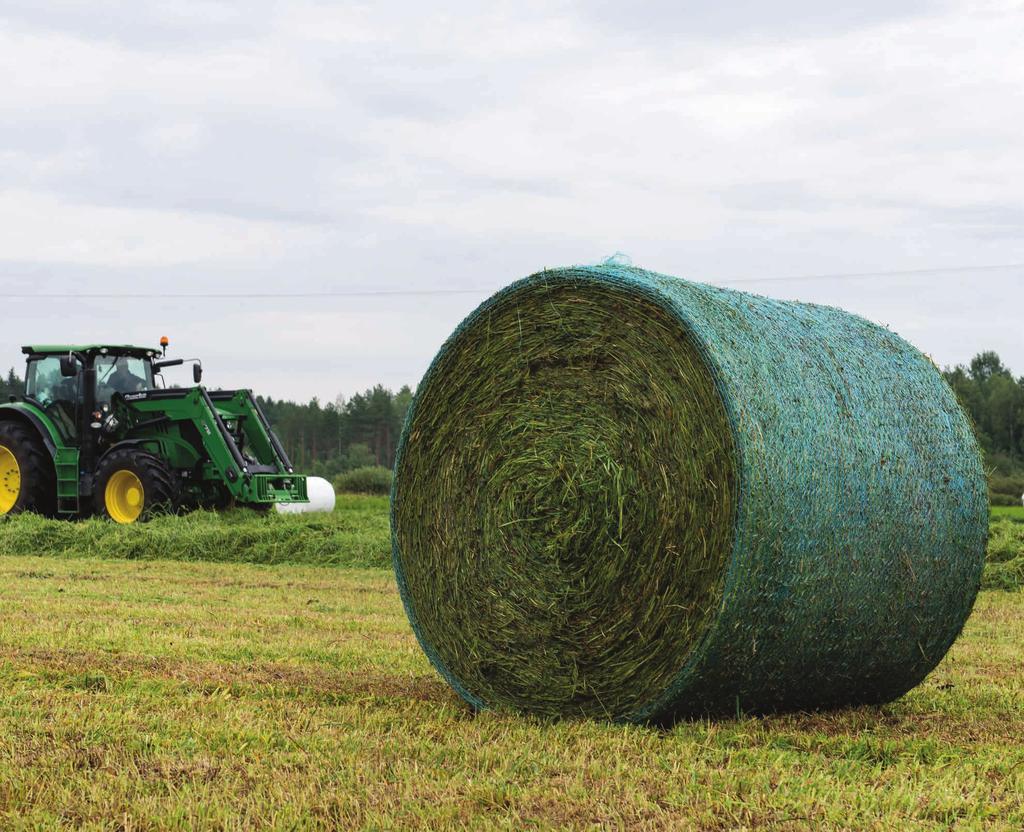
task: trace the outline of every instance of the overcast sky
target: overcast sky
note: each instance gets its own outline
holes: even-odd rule
[[[942,364],[967,361],[977,350],[995,348],[1020,375],[1024,372],[1024,265],[1024,221],[1024,1],[825,3],[815,0],[682,3],[556,2],[372,3],[0,0],[0,366],[21,365],[19,346],[30,341],[155,341],[168,333],[174,356],[203,356],[211,386],[248,386],[277,397],[332,399],[375,383],[414,385],[455,324],[496,288],[543,267],[587,263],[624,251],[637,265],[705,281],[995,266],[1008,268],[868,277],[735,283],[748,291],[839,305],[892,327]],[[305,292],[469,290],[462,294],[302,297]]]

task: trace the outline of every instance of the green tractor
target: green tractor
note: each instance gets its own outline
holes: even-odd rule
[[[186,363],[184,359],[166,359],[167,339],[163,337],[160,349],[109,345],[22,347],[27,359],[25,395],[0,406],[0,515],[25,511],[70,518],[96,514],[126,524],[162,513],[201,507],[216,508],[238,505],[267,510],[276,503],[308,502],[306,477],[295,473],[292,464],[251,391],[210,391],[201,386],[202,366],[196,358],[192,362],[194,387],[165,387],[161,370]]]

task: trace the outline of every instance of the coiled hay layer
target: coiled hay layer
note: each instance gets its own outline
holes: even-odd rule
[[[512,285],[481,305],[447,341],[421,383],[400,443],[392,504],[393,554],[398,583],[411,623],[428,657],[460,695],[476,707],[510,707],[545,715],[593,715],[633,721],[664,721],[691,714],[829,706],[891,700],[914,686],[939,662],[963,626],[980,583],[987,519],[985,484],[974,437],[950,390],[929,360],[893,333],[837,309],[766,299],[629,268],[609,265],[545,271]]]

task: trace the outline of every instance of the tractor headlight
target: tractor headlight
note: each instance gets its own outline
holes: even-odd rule
[[[113,414],[109,414],[102,424],[102,431],[106,434],[111,434],[116,431],[120,423],[118,419]]]

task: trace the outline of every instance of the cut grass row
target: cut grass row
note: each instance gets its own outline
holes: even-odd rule
[[[989,539],[987,549],[987,559],[983,581],[983,588],[1012,590],[1024,587],[1024,523],[1004,517],[998,518],[994,517],[990,523]]]
[[[243,510],[222,513],[199,512],[179,517],[159,518],[147,524],[123,526],[97,520],[76,523],[43,519],[29,514],[0,520],[0,555],[60,555],[66,557],[98,557],[119,559],[242,562],[267,564],[284,563],[324,566],[387,567],[392,563],[387,497],[341,494],[335,512],[329,515],[262,515]],[[993,508],[984,588],[1013,589],[1024,587],[1024,508]]]
[[[501,713],[472,714],[432,671],[410,632],[389,571],[51,557],[0,557],[0,829],[178,829],[526,829],[601,828],[658,829],[1020,829],[1024,824],[1024,666],[1024,593],[985,592],[950,655],[919,688],[887,707],[679,724],[669,731],[594,722],[547,722]]]
[[[147,523],[122,526],[98,519],[76,522],[46,519],[28,514],[5,518],[0,524],[0,555],[28,555],[55,554],[67,557],[97,557],[140,560],[167,559],[190,561],[233,561],[268,564],[281,563],[358,567],[383,567],[390,563],[390,538],[387,496],[339,495],[337,510],[331,514],[281,515],[274,512],[262,514],[247,510],[235,510],[221,513],[204,511],[178,516],[159,517]]]

